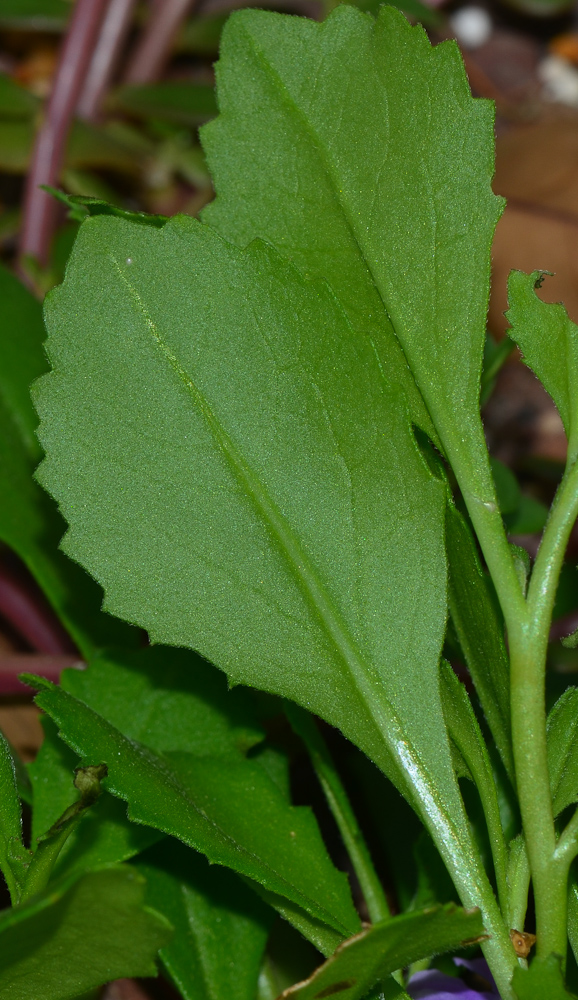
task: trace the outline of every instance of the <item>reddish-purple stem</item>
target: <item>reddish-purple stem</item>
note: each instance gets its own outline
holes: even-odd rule
[[[37,135],[25,191],[19,253],[21,264],[27,256],[31,256],[46,266],[56,219],[56,203],[53,197],[40,189],[39,185],[53,186],[57,184],[64,156],[67,138],[81,87],[90,61],[90,54],[98,34],[103,15],[109,0],[75,0],[70,26],[62,47],[57,70],[43,123]]]
[[[0,564],[0,614],[9,625],[37,652],[51,655],[74,654],[74,645],[46,602],[41,592],[6,565]]]
[[[79,658],[71,655],[52,656],[39,654],[9,654],[0,656],[0,695],[30,693],[28,689],[17,679],[21,673],[34,673],[58,683],[62,670],[71,667],[82,669],[86,666]]]
[[[130,27],[136,0],[111,0],[103,20],[99,37],[94,50],[77,107],[77,116],[88,121],[94,121],[98,119],[102,102],[108,90]]]
[[[176,33],[192,7],[194,0],[163,0],[165,1],[152,7],[147,25],[136,46],[124,76],[124,83],[133,85],[150,83],[158,79],[168,57]]]

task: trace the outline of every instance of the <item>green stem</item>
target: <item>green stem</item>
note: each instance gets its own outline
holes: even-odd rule
[[[537,955],[545,957],[553,952],[566,956],[566,889],[567,871],[556,856],[556,842],[547,759],[545,696],[545,668],[548,637],[557,584],[570,532],[578,514],[578,463],[566,471],[551,510],[529,585],[526,615],[514,622],[507,620],[511,655],[511,702],[513,743],[519,801],[534,889],[537,931]]]
[[[370,918],[373,923],[389,918],[391,914],[383,888],[376,874],[368,848],[328,748],[314,720],[310,714],[291,702],[285,702],[285,711],[292,727],[305,743],[313,766],[348,852],[364,896]]]
[[[79,822],[86,809],[95,803],[100,793],[100,782],[107,774],[106,764],[83,768],[78,768],[75,773],[74,785],[81,793],[81,797],[67,809],[46,834],[39,838],[39,843],[27,870],[25,882],[22,891],[20,902],[24,902],[39,893],[47,886],[56,861],[66,841]]]

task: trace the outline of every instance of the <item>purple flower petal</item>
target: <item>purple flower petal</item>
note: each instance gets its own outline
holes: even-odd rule
[[[469,961],[458,957],[454,962],[479,976],[491,986],[490,991],[480,992],[467,985],[462,979],[444,974],[434,969],[415,973],[411,978],[406,989],[412,1000],[499,1000],[499,995],[494,987],[494,982],[485,960],[479,959]]]

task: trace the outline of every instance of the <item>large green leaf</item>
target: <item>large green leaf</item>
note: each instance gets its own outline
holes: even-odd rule
[[[372,339],[388,377],[405,387],[415,422],[429,430],[411,383],[412,372],[443,445],[456,468],[467,502],[476,510],[482,503],[495,515],[495,498],[478,406],[489,284],[490,244],[503,202],[490,191],[493,171],[493,107],[489,102],[472,99],[457,46],[451,41],[432,48],[422,27],[412,27],[396,9],[382,6],[377,21],[343,4],[323,24],[249,9],[233,15],[224,30],[217,76],[220,117],[203,129],[203,140],[218,196],[202,217],[228,238],[244,246],[257,236],[269,241],[307,272],[326,276],[355,327]],[[396,339],[403,349],[409,370],[396,347]]]
[[[469,841],[450,761],[439,697],[437,667],[445,620],[442,487],[429,473],[416,448],[397,388],[389,386],[368,340],[354,333],[326,285],[308,281],[263,244],[242,253],[193,220],[181,217],[156,230],[101,216],[84,222],[63,285],[48,298],[49,351],[55,371],[37,386],[36,396],[48,458],[42,467],[41,478],[58,499],[71,527],[63,546],[105,585],[107,609],[146,627],[154,641],[193,646],[227,672],[232,681],[249,683],[296,700],[338,726],[391,776],[420,810],[427,812],[451,864]]]
[[[290,807],[276,784],[257,762],[230,756],[200,756],[184,752],[157,753],[125,736],[80,701],[47,681],[37,679],[35,685],[41,689],[36,702],[55,720],[67,742],[83,759],[105,763],[108,767],[107,789],[129,803],[129,818],[174,836],[207,855],[210,861],[229,867],[261,884],[268,893],[287,901],[306,918],[303,926],[310,927],[309,916],[316,922],[317,936],[312,940],[325,953],[331,953],[342,938],[358,930],[359,920],[352,904],[346,876],[335,869],[328,857],[314,817],[308,809]]]
[[[47,369],[42,344],[45,334],[41,305],[12,274],[0,267],[0,540],[10,546],[28,567],[67,629],[85,656],[90,655],[96,646],[117,642],[133,643],[139,639],[136,631],[100,612],[101,592],[91,579],[57,549],[65,527],[53,504],[32,478],[35,465],[41,455],[35,435],[37,419],[30,401],[29,384]]]
[[[547,723],[548,753],[548,765],[550,776],[554,816],[558,815],[570,804],[578,801],[578,687],[570,687],[558,700],[549,713]]]
[[[222,868],[210,866],[202,856],[170,839],[148,851],[136,861],[136,866],[146,879],[146,898],[148,903],[166,917],[175,929],[174,935],[160,953],[161,960],[184,1000],[255,1000],[261,962],[274,914],[270,908],[264,906],[237,876]]]
[[[11,1000],[72,1000],[92,988],[119,977],[156,975],[155,960],[158,949],[166,943],[170,935],[170,926],[164,917],[143,905],[144,881],[132,868],[117,866],[79,878],[71,876],[25,904],[0,913],[0,995]]]
[[[479,911],[467,912],[451,904],[444,907],[405,914],[376,924],[340,946],[334,955],[307,980],[286,991],[283,996],[289,1000],[316,1000],[338,994],[340,1000],[360,1000],[374,986],[384,980],[395,970],[409,966],[414,961],[457,948],[484,935],[483,923]]]
[[[70,527],[63,546],[104,585],[107,609],[147,628],[153,641],[192,646],[227,672],[233,682],[245,682],[291,698],[338,726],[390,775],[426,820],[467,904],[480,903],[486,879],[475,858],[451,763],[439,697],[437,664],[445,625],[444,489],[426,467],[412,435],[399,390],[388,383],[370,341],[353,330],[326,284],[306,279],[272,249],[257,243],[243,253],[188,217],[176,218],[159,230],[99,215],[84,222],[63,283],[47,300],[48,348],[54,371],[38,384],[36,398],[42,417],[41,439],[48,453],[40,478],[59,500]]]
[[[540,300],[536,294],[536,288],[540,287],[547,272],[537,270],[529,274],[512,270],[508,282],[509,311],[505,314],[512,328],[509,335],[521,348],[526,363],[538,377],[554,401],[560,413],[568,438],[568,460],[573,461],[578,455],[578,328],[569,318],[565,308],[561,303],[549,304]]]
[[[22,832],[21,804],[18,796],[15,767],[8,743],[0,731],[0,870],[4,876],[13,904],[18,902],[26,871],[27,863],[30,859],[23,843]]]

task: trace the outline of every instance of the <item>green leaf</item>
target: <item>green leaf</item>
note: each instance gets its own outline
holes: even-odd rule
[[[340,945],[335,954],[318,969],[308,981],[298,984],[284,993],[285,1000],[315,1000],[336,995],[341,1000],[359,1000],[373,987],[398,969],[409,966],[414,961],[457,948],[484,937],[483,922],[478,911],[468,912],[452,904],[443,907],[405,914],[376,924]]]
[[[485,504],[494,512],[495,498],[478,405],[489,283],[490,243],[504,202],[492,194],[494,109],[489,102],[472,99],[457,46],[451,41],[432,48],[422,27],[411,27],[397,10],[382,6],[377,21],[343,4],[323,24],[250,9],[233,14],[225,27],[217,73],[220,117],[203,129],[203,140],[218,197],[204,211],[203,219],[240,246],[260,236],[292,259],[306,272],[326,277],[341,301],[354,328],[371,339],[387,373],[408,395],[412,420],[432,435],[410,377],[411,370],[438,434],[472,505]],[[394,345],[399,341],[410,368]]]
[[[519,967],[514,972],[512,983],[518,1000],[576,1000],[575,995],[568,992],[564,985],[564,979],[561,968],[561,960],[559,956],[551,955],[545,959],[535,957],[527,971]]]
[[[545,526],[548,516],[548,508],[541,502],[530,496],[521,495],[519,505],[516,511],[505,516],[504,520],[508,533],[513,535],[518,534],[531,534],[541,532]]]
[[[230,756],[214,757],[175,752],[160,755],[125,736],[81,702],[49,682],[37,678],[31,682],[41,689],[36,702],[55,720],[67,742],[82,758],[106,762],[109,770],[106,788],[129,803],[129,818],[169,834],[207,855],[211,862],[230,867],[261,884],[268,890],[290,900],[296,908],[318,921],[324,933],[318,942],[331,953],[341,938],[355,932],[360,923],[352,904],[346,877],[334,868],[325,850],[314,817],[308,809],[288,806],[281,791],[256,762]]]
[[[208,865],[205,858],[171,839],[148,851],[137,860],[136,867],[146,879],[146,901],[155,909],[162,913],[176,929],[173,936],[159,954],[163,964],[184,1000],[255,1000],[261,962],[274,914],[269,908],[264,906],[237,876],[224,869]]]
[[[97,802],[101,792],[101,780],[107,776],[107,766],[102,764],[75,768],[73,779],[74,786],[80,794],[64,811],[52,826],[38,838],[38,844],[28,867],[22,893],[21,899],[26,900],[37,895],[45,889],[51,877],[55,863],[59,856],[63,847],[71,833],[77,828],[84,814]]]
[[[155,230],[100,216],[84,222],[62,286],[48,297],[49,350],[55,370],[36,389],[48,459],[42,466],[41,480],[59,499],[71,527],[63,546],[105,585],[107,609],[146,627],[154,642],[190,645],[227,672],[233,683],[249,683],[300,702],[339,727],[392,777],[419,809],[431,809],[455,846],[451,822],[469,840],[451,767],[438,690],[437,665],[445,623],[442,486],[430,476],[416,448],[397,390],[388,386],[367,338],[355,335],[326,286],[308,281],[263,244],[240,252],[191,219],[180,217]],[[430,792],[416,803],[416,773]],[[102,546],[103,529],[115,544]]]
[[[81,877],[69,877],[27,903],[0,914],[0,995],[15,1000],[72,1000],[92,988],[119,977],[156,976],[155,959],[158,949],[166,943],[170,935],[170,926],[161,915],[143,905],[144,879],[130,868],[117,866]]]
[[[578,455],[578,327],[570,320],[562,303],[550,304],[542,302],[536,294],[536,288],[540,287],[544,278],[549,272],[535,271],[530,274],[512,270],[508,282],[509,311],[505,314],[512,328],[508,335],[520,346],[526,363],[541,381],[557,406],[568,437],[568,461],[572,462]]]
[[[109,99],[109,104],[114,108],[144,119],[155,119],[193,127],[215,116],[218,111],[213,87],[204,84],[176,81],[171,81],[148,85],[120,87]]]
[[[491,846],[499,898],[502,908],[506,907],[509,894],[506,880],[507,858],[506,844],[502,828],[495,781],[487,748],[465,687],[459,680],[448,663],[441,661],[442,702],[450,739],[457,749],[467,768],[467,774],[475,783],[479,793]]]
[[[18,903],[30,857],[23,844],[21,806],[18,794],[15,769],[11,751],[5,738],[0,731],[0,870],[4,876],[13,904]]]
[[[446,515],[446,542],[449,565],[449,606],[452,620],[480,701],[503,762],[512,781],[514,772],[511,744],[509,679],[509,661],[505,646],[503,624],[484,573],[473,536],[463,516],[452,503],[448,503]]]
[[[558,816],[568,805],[578,801],[578,687],[569,687],[551,709],[547,720],[548,764],[554,816]]]
[[[35,465],[41,455],[35,434],[37,419],[30,400],[29,384],[47,369],[42,344],[45,334],[41,305],[11,273],[0,268],[0,454],[0,540],[12,548],[26,565],[44,592],[58,616],[85,656],[91,654],[96,646],[114,643],[133,644],[138,641],[138,632],[100,612],[101,592],[82,570],[58,551],[58,544],[65,527],[52,502],[32,478]]]
[[[5,27],[36,31],[55,31],[64,30],[70,14],[70,5],[68,0],[0,0],[0,23]]]
[[[54,867],[54,877],[73,872],[80,873],[128,860],[157,841],[163,835],[151,828],[131,823],[127,816],[125,803],[104,792],[90,810],[83,815],[82,821],[67,839]],[[73,773],[79,762],[78,757],[58,738],[56,729],[50,718],[44,717],[45,738],[36,759],[29,768],[33,786],[32,841],[33,846],[41,835],[51,827],[72,803],[74,797],[72,782]]]
[[[521,491],[516,477],[508,467],[494,457],[491,457],[490,463],[494,479],[499,507],[502,514],[511,514],[517,510],[521,501]]]
[[[41,102],[29,91],[20,86],[4,73],[0,73],[0,118],[31,118],[38,113]],[[0,12],[2,6],[0,1]]]
[[[94,659],[86,671],[68,670],[63,673],[61,681],[63,688],[103,717],[129,738],[144,744],[157,752],[182,751],[203,755],[220,755],[245,753],[263,739],[264,732],[257,722],[250,692],[241,688],[229,690],[224,675],[191,651],[158,646],[137,651],[109,651]]]
[[[570,871],[568,886],[568,937],[575,959],[578,955],[578,879],[576,873],[576,865],[574,864]]]

